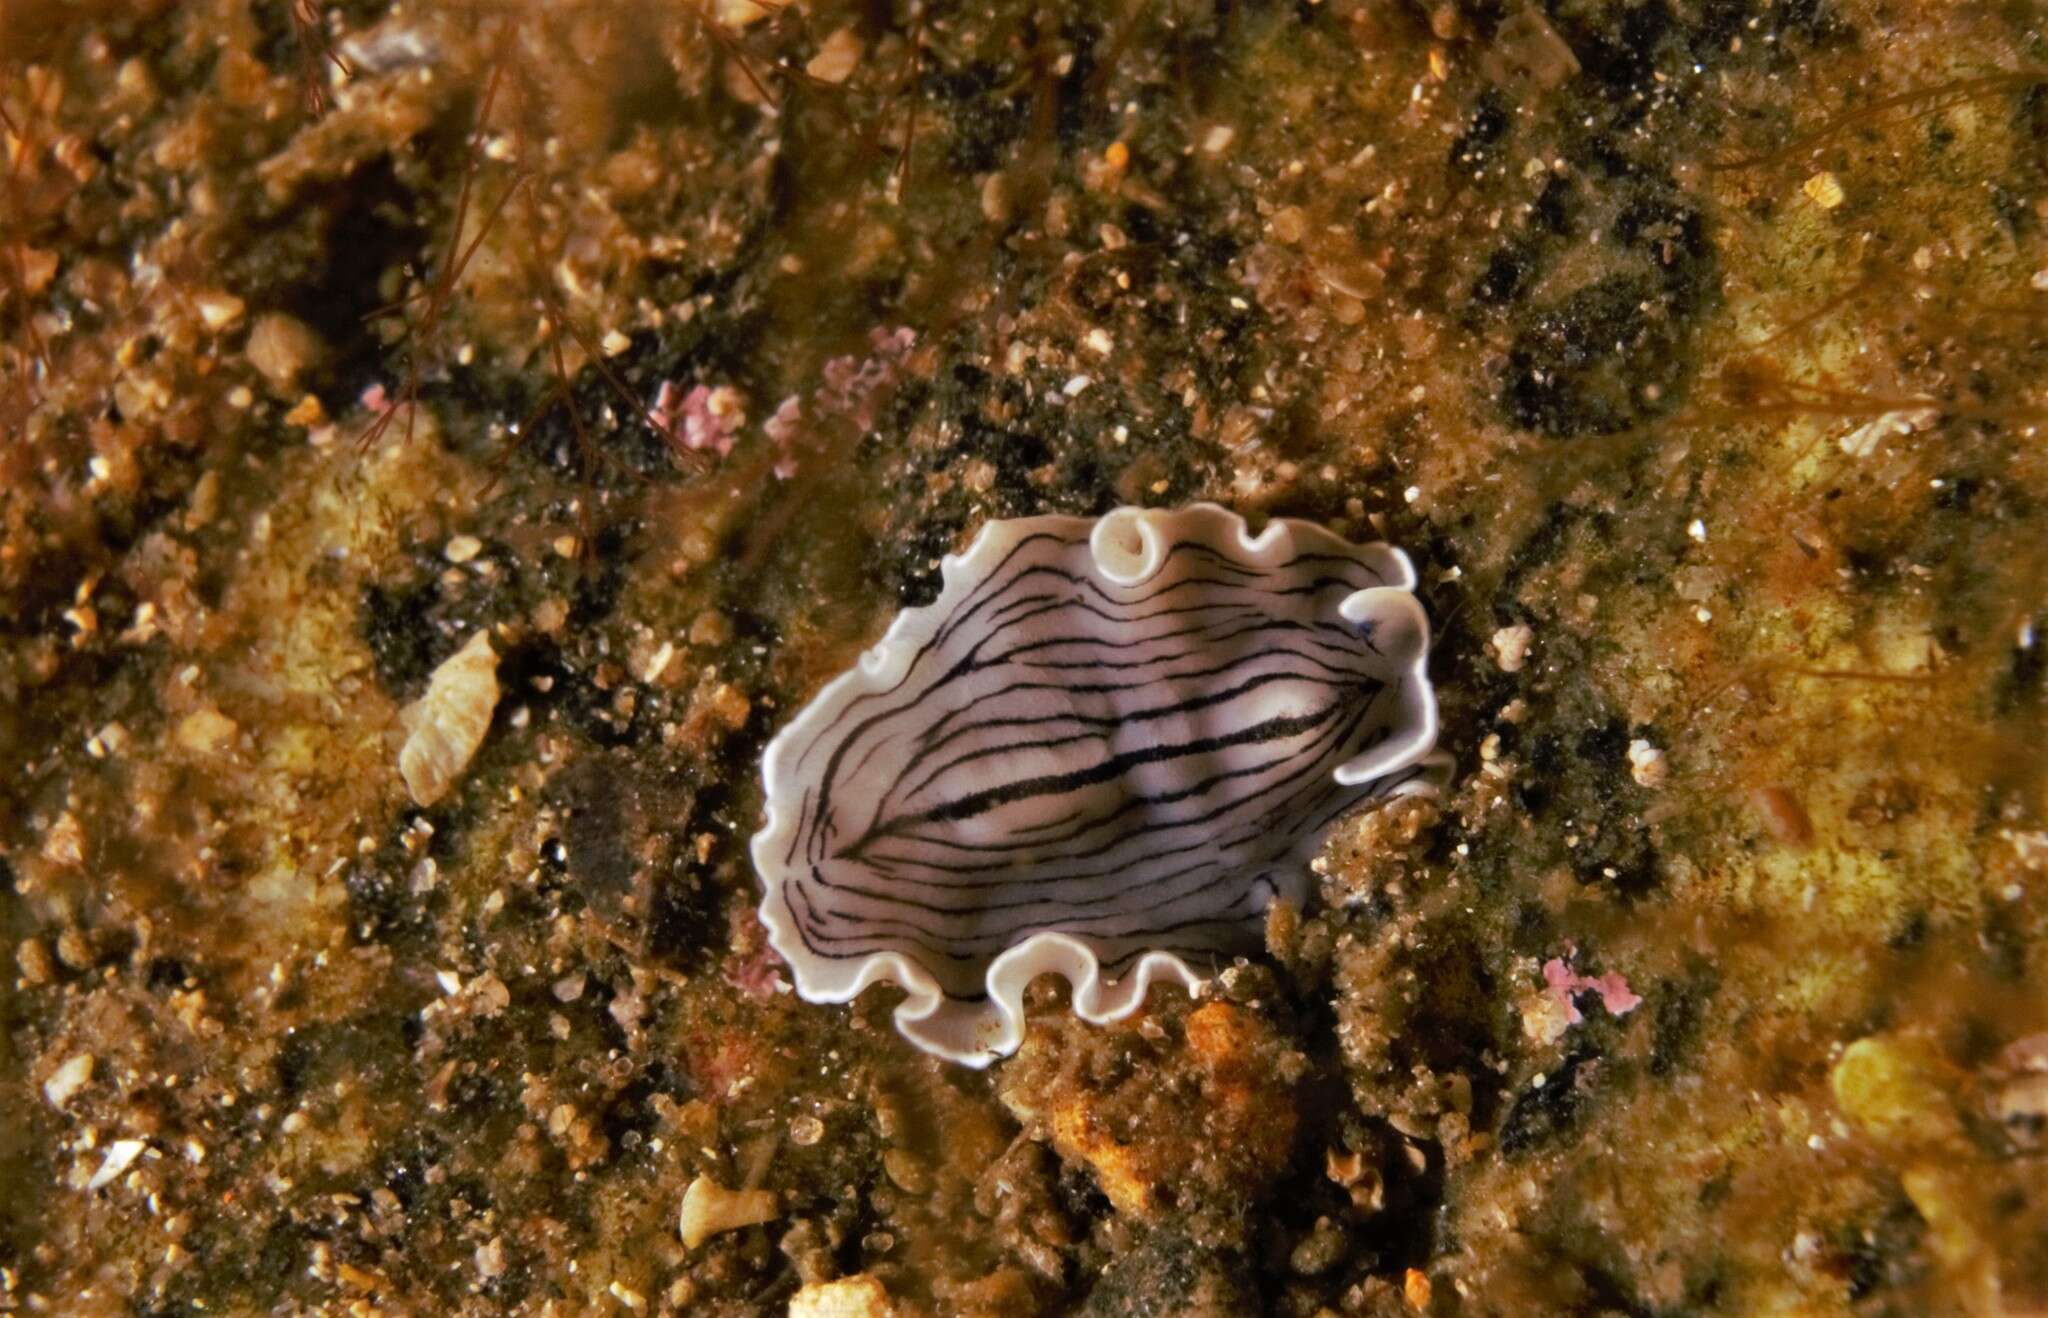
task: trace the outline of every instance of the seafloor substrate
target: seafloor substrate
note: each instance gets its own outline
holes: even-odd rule
[[[0,1308],[38,1313],[779,1311],[792,1300],[906,1314],[2027,1312],[2048,1307],[2048,968],[2042,592],[2048,566],[2048,56],[2038,7],[1823,0],[1022,4],[338,4],[13,4],[0,23],[0,936]],[[1423,568],[1454,790],[1344,827],[1320,860],[1321,902],[1272,913],[1268,952],[1118,1028],[1077,1026],[1048,983],[1022,1054],[980,1074],[915,1053],[889,1028],[890,993],[820,1008],[780,991],[746,857],[764,741],[991,517],[1202,499],[1402,544]],[[482,630],[501,692],[480,750],[429,807],[399,777],[400,711]],[[683,1244],[678,1205],[699,1178],[766,1219]]]

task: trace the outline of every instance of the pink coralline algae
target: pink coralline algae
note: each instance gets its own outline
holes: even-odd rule
[[[890,330],[877,328],[870,332],[870,355],[862,359],[849,354],[827,360],[822,371],[824,383],[810,395],[811,416],[843,418],[853,429],[865,432],[874,426],[882,404],[901,377],[902,367],[917,339],[914,331],[905,326]],[[797,470],[796,448],[805,414],[805,402],[796,394],[784,399],[762,428],[781,453],[772,471],[778,479],[790,479]]]
[[[716,452],[721,458],[731,453],[739,430],[744,424],[744,403],[738,391],[729,386],[696,385],[679,397],[679,387],[673,382],[664,380],[650,409],[650,417],[671,444],[682,450]]]
[[[784,962],[768,942],[766,931],[750,911],[733,919],[730,941],[733,951],[724,962],[721,973],[727,984],[757,1001],[764,1001],[790,991],[790,985],[782,974]]]
[[[1573,970],[1566,958],[1553,957],[1542,966],[1547,992],[1565,1010],[1569,1024],[1578,1024],[1583,1018],[1574,1001],[1577,994],[1591,991],[1599,994],[1603,1006],[1608,1013],[1618,1017],[1626,1014],[1640,1004],[1642,999],[1632,991],[1621,974],[1612,971],[1597,977],[1583,975]]]
[[[823,384],[810,395],[808,415],[813,419],[843,418],[860,432],[873,428],[883,403],[900,379],[902,367],[917,339],[909,327],[877,328],[869,332],[870,354],[864,357],[847,354],[827,360],[822,370]],[[711,451],[722,457],[729,456],[745,423],[744,398],[733,387],[696,384],[685,393],[675,382],[664,381],[649,411],[650,419],[677,451]],[[791,479],[798,467],[796,448],[807,413],[805,399],[794,394],[784,399],[762,424],[762,433],[776,448],[778,456],[771,470],[778,479]]]
[[[892,330],[874,329],[870,335],[871,355],[862,361],[848,355],[830,359],[823,368],[824,384],[813,397],[823,411],[844,414],[861,430],[872,428],[881,402],[895,382],[901,366],[915,342],[915,332],[905,326]]]

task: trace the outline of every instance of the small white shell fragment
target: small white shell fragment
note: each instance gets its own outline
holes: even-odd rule
[[[443,554],[447,561],[456,564],[464,564],[476,558],[483,548],[482,543],[476,536],[465,534],[458,534],[447,541],[444,547]]]
[[[87,1191],[96,1191],[111,1183],[127,1171],[147,1146],[145,1141],[137,1139],[121,1139],[111,1143],[99,1168],[89,1180],[86,1187]]]
[[[401,723],[408,735],[400,754],[399,768],[414,801],[424,807],[439,801],[466,769],[486,735],[501,692],[495,675],[498,661],[486,631],[480,631],[433,672],[425,695],[401,712]]]
[[[884,979],[909,990],[894,1019],[912,1043],[946,1059],[982,1067],[1021,1044],[1025,985],[1045,972],[1068,979],[1077,1015],[1098,1024],[1134,1013],[1155,980],[1195,989],[1218,959],[1255,949],[1271,902],[1305,903],[1312,882],[1307,864],[1336,820],[1360,806],[1437,790],[1449,775],[1426,669],[1429,630],[1408,558],[1386,544],[1357,545],[1313,524],[1276,518],[1255,538],[1237,514],[1212,504],[1176,510],[1117,509],[1096,520],[1052,516],[990,522],[965,552],[943,559],[938,600],[900,613],[886,635],[785,727],[763,757],[768,819],[752,846],[765,894],[760,917],[807,1001],[844,1002]]]
[[[870,1274],[862,1273],[854,1276],[806,1285],[791,1298],[787,1318],[892,1318],[894,1309],[883,1283]]]
[[[774,1191],[761,1189],[729,1191],[708,1176],[698,1175],[686,1190],[681,1207],[679,1233],[685,1247],[693,1250],[710,1238],[729,1231],[774,1220],[780,1216],[779,1198]]]
[[[81,1053],[70,1058],[58,1067],[45,1081],[43,1087],[45,1098],[52,1107],[61,1108],[91,1080],[96,1059],[89,1053]]]
[[[1499,667],[1503,672],[1512,673],[1519,672],[1524,666],[1534,638],[1533,628],[1525,623],[1497,629],[1490,641]]]
[[[1637,784],[1646,788],[1658,788],[1667,781],[1669,773],[1668,761],[1663,751],[1645,739],[1633,739],[1627,751],[1632,777]]]

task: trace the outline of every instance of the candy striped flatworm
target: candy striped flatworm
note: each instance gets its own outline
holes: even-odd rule
[[[826,685],[772,742],[763,761],[768,817],[752,848],[765,889],[762,919],[806,1000],[842,1003],[882,979],[909,990],[895,1017],[903,1034],[928,1051],[979,1067],[1019,1046],[1024,985],[1043,972],[1066,977],[1077,1013],[1098,1023],[1134,1012],[1155,979],[1196,987],[1219,961],[1256,948],[1267,905],[1308,896],[1310,861],[1331,825],[1355,807],[1441,787],[1449,762],[1435,753],[1437,707],[1425,672],[1429,631],[1408,558],[1387,544],[1355,544],[1308,522],[1274,519],[1255,537],[1236,514],[1211,504],[1176,510],[1119,509],[1098,519],[1049,516],[990,522],[963,553],[944,559],[938,599],[904,612],[853,668]]]

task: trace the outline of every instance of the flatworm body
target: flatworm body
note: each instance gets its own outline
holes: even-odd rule
[[[979,1067],[1019,1045],[1024,985],[1041,972],[1066,976],[1078,1014],[1097,1023],[1133,1012],[1154,979],[1196,986],[1216,959],[1256,948],[1268,904],[1307,897],[1310,859],[1335,820],[1358,805],[1439,787],[1448,762],[1435,754],[1436,705],[1424,671],[1429,633],[1406,555],[1384,544],[1356,545],[1309,523],[1275,519],[1255,538],[1236,514],[1210,504],[1173,511],[1121,509],[1098,519],[1049,516],[989,523],[964,553],[944,559],[939,598],[902,614],[853,669],[829,683],[769,746],[764,763],[768,818],[752,849],[765,889],[761,918],[807,1000],[840,1002],[885,979],[909,990],[895,1017],[903,1033],[926,1050]]]

